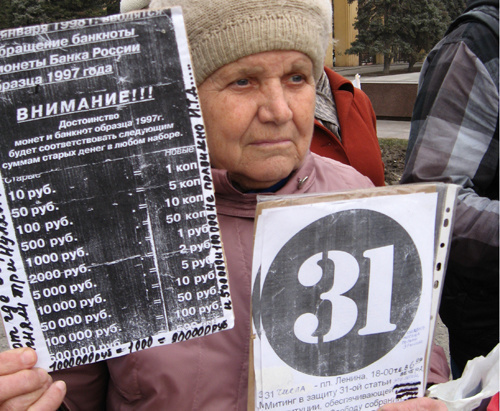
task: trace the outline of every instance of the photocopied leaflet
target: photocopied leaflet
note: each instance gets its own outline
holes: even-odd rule
[[[53,370],[94,362],[156,346],[178,342],[232,328],[234,321],[227,273],[215,207],[215,201],[203,123],[192,70],[181,9],[145,11],[0,31],[0,176],[0,312],[11,347],[32,347],[38,352],[40,367]]]
[[[264,200],[258,205],[253,266],[253,356],[255,383],[250,382],[250,395],[254,403],[248,409],[313,410],[375,410],[384,404],[413,398],[424,395],[436,313],[451,228],[457,188],[443,184],[387,187],[324,195],[287,196],[274,200]]]

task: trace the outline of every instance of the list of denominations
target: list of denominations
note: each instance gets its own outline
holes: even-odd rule
[[[0,112],[2,119],[0,158],[2,183],[0,189],[0,311],[12,347],[31,346],[39,353],[39,365],[51,370],[65,368],[126,354],[142,349],[203,336],[232,327],[234,321],[219,229],[205,136],[180,8],[141,12],[0,31]]]

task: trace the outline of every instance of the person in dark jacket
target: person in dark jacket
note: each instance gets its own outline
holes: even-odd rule
[[[486,356],[499,342],[499,149],[499,85],[498,0],[472,0],[467,3],[467,9],[450,27],[446,35],[429,54],[422,68],[418,94],[413,112],[405,171],[401,183],[439,181],[461,185],[456,213],[456,218],[440,310],[440,314],[449,331],[452,372],[455,379],[460,376],[468,360],[481,355]]]

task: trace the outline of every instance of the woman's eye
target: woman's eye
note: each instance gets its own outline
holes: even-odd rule
[[[297,83],[302,82],[304,80],[304,76],[300,75],[294,75],[290,78],[292,82]]]
[[[234,82],[235,85],[240,86],[247,86],[249,84],[249,80],[247,79],[239,79]]]

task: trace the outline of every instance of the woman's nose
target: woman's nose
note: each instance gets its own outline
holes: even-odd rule
[[[279,84],[266,85],[262,91],[262,99],[258,113],[260,121],[265,122],[272,122],[277,124],[281,124],[285,123],[293,118],[293,113],[289,105],[289,102],[284,89],[280,81]]]

